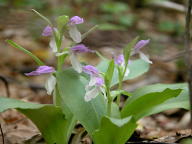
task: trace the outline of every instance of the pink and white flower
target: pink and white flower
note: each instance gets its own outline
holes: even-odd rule
[[[87,65],[83,67],[83,72],[84,72],[90,75],[90,80],[88,84],[88,86],[87,84],[85,88],[86,92],[85,96],[84,98],[86,102],[87,100],[87,102],[95,98],[98,94],[102,92],[106,98],[105,93],[104,84],[104,80],[102,76],[100,76],[100,74],[98,70],[97,71],[96,67],[89,65]]]

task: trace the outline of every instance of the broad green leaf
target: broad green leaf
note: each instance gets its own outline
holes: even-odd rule
[[[112,113],[111,111],[111,117],[116,118],[121,118],[121,114],[119,108],[119,106],[114,102],[112,102],[111,109]]]
[[[157,113],[167,110],[175,108],[179,108],[190,109],[189,102],[189,96],[188,85],[185,83],[180,83],[176,84],[158,84],[146,86],[142,88],[136,90],[132,93],[132,97],[129,97],[127,104],[131,103],[137,99],[148,93],[159,92],[164,90],[168,88],[173,89],[182,89],[181,93],[176,97],[174,98],[172,98],[154,107],[152,108],[154,109],[150,109],[144,113],[143,112],[143,116],[146,116]]]
[[[106,114],[106,105],[103,96],[99,95],[94,99],[89,102],[85,102],[84,98],[85,92],[85,83],[81,80],[84,79],[88,84],[88,81],[87,81],[75,71],[72,69],[68,69],[62,72],[58,72],[56,75],[57,79],[58,89],[60,93],[63,104],[67,106],[71,111],[77,120],[79,120],[81,123],[90,134],[96,129],[100,126],[101,117]]]
[[[128,67],[130,71],[131,72],[127,75],[129,76],[124,77],[124,81],[125,80],[133,79],[143,74],[149,70],[149,64],[144,61],[140,59],[136,60],[133,60],[131,63],[131,65],[130,63]],[[108,63],[109,61],[107,60],[103,60],[97,67],[99,71],[104,72],[108,71],[107,70]],[[118,79],[118,72],[117,68],[115,68],[112,81],[112,85],[111,83],[112,86],[117,84],[119,82]]]
[[[124,60],[125,58],[125,65],[127,65],[129,59],[132,49],[133,47],[134,49],[134,47],[137,42],[139,38],[140,37],[136,37],[136,38],[132,40],[132,41],[127,44],[123,50]]]
[[[14,108],[18,110],[24,114],[33,121],[40,131],[48,144],[67,144],[72,130],[73,129],[74,121],[73,121],[70,119],[66,119],[63,113],[62,112],[61,108],[50,105],[38,104],[20,101],[15,99],[11,99],[2,97],[0,97],[0,112],[2,112],[8,109],[12,109]]]
[[[128,117],[123,119],[119,119],[106,117],[103,117],[102,119],[100,128],[93,133],[93,138],[94,144],[125,144],[125,143],[130,137],[134,131],[136,127],[136,122],[132,117]]]
[[[45,105],[33,103],[29,103],[21,101],[15,99],[11,99],[3,97],[0,97],[0,112],[2,112],[8,109],[13,109],[17,108],[26,109],[38,109],[43,107]]]
[[[181,93],[182,89],[176,89],[174,90],[167,88],[160,92],[150,92],[139,97],[134,99],[134,96],[130,97],[130,102],[128,98],[128,100],[121,112],[121,116],[123,117],[134,116],[136,120],[137,120],[145,116],[146,111],[152,110],[155,106],[157,106],[162,103],[169,99],[177,96]],[[132,97],[132,101],[131,99]]]
[[[108,65],[108,68],[105,74],[105,82],[108,88],[109,87],[110,89],[110,86],[113,76],[115,66],[114,61],[115,60],[111,60]]]
[[[47,143],[48,144],[58,143],[67,144],[70,137],[73,129],[76,122],[76,118],[75,120],[73,117],[66,119],[65,116],[62,111],[61,108],[58,107],[53,109],[52,105],[48,107],[44,107],[39,109],[24,110],[20,109],[17,109],[24,114],[33,121],[38,128],[41,132]]]
[[[62,15],[62,16],[57,17],[56,22],[57,22],[57,26],[59,30],[60,32],[64,26],[68,23],[69,19],[70,18],[66,15]]]
[[[28,55],[39,65],[45,65],[39,58],[29,51],[17,44],[11,40],[6,40],[6,42],[7,42],[12,46],[22,51]]]
[[[132,94],[124,90],[114,90],[116,91],[111,91],[111,95],[113,100],[119,95],[122,94],[127,96],[131,96]]]

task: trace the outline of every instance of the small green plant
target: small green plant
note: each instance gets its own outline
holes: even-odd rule
[[[126,45],[121,55],[115,56],[111,59],[106,58],[96,51],[91,50],[80,42],[91,32],[98,26],[91,28],[88,32],[81,34],[78,29],[77,25],[83,23],[84,19],[78,16],[75,16],[71,18],[65,15],[60,16],[56,18],[56,25],[53,25],[51,21],[33,9],[33,11],[46,21],[48,25],[43,31],[42,35],[50,37],[50,47],[57,60],[57,67],[48,66],[36,56],[21,46],[10,40],[6,41],[14,47],[19,49],[29,55],[39,65],[36,70],[25,74],[27,76],[35,76],[45,74],[50,75],[45,85],[48,94],[53,96],[53,105],[29,103],[18,100],[0,97],[0,113],[8,109],[14,108],[24,114],[34,122],[42,134],[42,135],[48,144],[68,144],[72,131],[78,120],[81,123],[92,139],[95,144],[124,144],[130,137],[137,126],[136,122],[143,117],[169,109],[174,108],[189,108],[188,102],[187,85],[185,84],[159,84],[147,86],[136,90],[131,93],[122,89],[123,81],[135,78],[148,71],[149,66],[153,62],[140,50],[150,42],[150,40],[139,40],[138,36]],[[88,64],[83,64],[78,60],[77,55],[80,53],[87,53],[87,52],[97,54],[102,60],[96,67]],[[119,108],[121,100],[121,93],[129,97],[126,101],[122,109]],[[67,57],[69,57],[72,67],[63,69],[64,62]],[[62,47],[66,36],[69,36],[72,40],[71,44],[64,47]],[[139,55],[141,59],[131,60],[132,55]],[[117,84],[117,89],[111,89]]]

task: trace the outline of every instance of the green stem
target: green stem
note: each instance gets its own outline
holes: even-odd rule
[[[118,91],[122,90],[122,87],[123,79],[125,75],[128,65],[128,62],[125,66],[125,69],[124,67],[123,74],[120,68],[118,68],[119,78]],[[121,95],[120,93],[117,97],[117,105],[120,106],[120,101]]]
[[[117,97],[117,104],[119,107],[120,103],[121,95],[120,93]],[[118,91],[120,91],[122,88],[122,80],[120,80],[119,83],[118,87]]]
[[[61,56],[60,56],[58,57],[57,58],[57,71],[61,72],[62,70],[62,63],[61,59],[62,61]]]
[[[60,101],[58,101],[59,95],[58,89],[56,84],[54,91],[53,98],[53,103],[55,106],[59,106],[61,104],[57,103]]]
[[[111,89],[107,88],[107,96],[108,100],[107,109],[107,114],[110,118],[111,114],[111,110],[112,100],[110,92],[110,90]]]

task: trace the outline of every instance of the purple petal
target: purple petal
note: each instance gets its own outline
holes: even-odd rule
[[[117,57],[115,57],[115,64],[120,65],[122,65],[124,62],[124,58],[123,54],[121,54]]]
[[[52,28],[50,26],[46,26],[43,31],[42,34],[42,36],[51,36],[52,34]]]
[[[81,44],[77,45],[71,48],[71,50],[75,53],[80,53],[93,52],[92,50],[88,49],[89,48],[84,45],[84,44]]]
[[[101,86],[104,85],[104,81],[103,78],[99,77],[96,77],[96,84],[97,86]]]
[[[84,72],[90,75],[95,75],[95,76],[99,75],[99,72],[96,68],[96,67],[89,65],[85,65],[87,66],[83,66],[83,72]]]
[[[47,66],[39,66],[36,70],[29,73],[25,73],[26,76],[33,76],[38,75],[51,73],[55,72],[55,69],[53,67]]]
[[[84,22],[84,19],[78,16],[73,16],[70,20],[70,22],[69,22],[71,25],[80,24]]]
[[[134,52],[137,53],[139,52],[141,48],[147,45],[150,41],[151,40],[139,40],[141,41],[137,42],[134,48]]]

